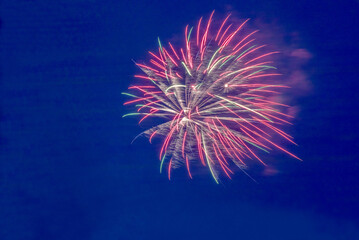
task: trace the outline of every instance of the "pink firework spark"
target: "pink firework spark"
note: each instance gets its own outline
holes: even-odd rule
[[[171,177],[171,169],[181,166],[185,166],[191,179],[191,165],[196,162],[201,164],[209,169],[214,179],[218,183],[220,173],[230,178],[233,173],[234,166],[244,169],[249,161],[257,161],[261,164],[266,165],[265,161],[256,154],[256,150],[268,152],[273,149],[278,149],[295,158],[300,159],[282,147],[270,140],[271,136],[277,134],[285,140],[294,143],[292,137],[278,127],[283,124],[287,124],[290,116],[282,112],[281,108],[288,106],[273,100],[285,86],[274,82],[279,75],[267,57],[279,52],[274,51],[264,52],[266,45],[256,44],[254,37],[257,30],[244,35],[243,29],[248,20],[236,27],[229,23],[229,14],[224,20],[218,29],[211,29],[214,11],[206,22],[201,18],[195,27],[186,26],[184,48],[177,49],[170,43],[165,47],[158,38],[159,47],[158,52],[149,52],[151,58],[148,64],[135,63],[145,75],[134,75],[142,83],[129,87],[135,94],[123,93],[133,98],[123,104],[135,104],[137,111],[123,116],[142,115],[139,123],[152,117],[160,117],[167,121],[142,132],[151,140],[156,137],[161,137],[163,141],[160,152],[161,172],[164,164],[168,165],[168,176]]]

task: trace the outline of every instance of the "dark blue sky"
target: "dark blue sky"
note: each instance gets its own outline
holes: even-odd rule
[[[307,1],[126,1],[44,1],[2,1],[1,6],[0,52],[1,56],[0,175],[0,239],[8,240],[29,239],[233,239],[359,239],[359,154],[358,133],[359,27],[359,2],[346,0],[340,2],[315,0]],[[201,175],[190,181],[181,170],[176,172],[171,181],[158,172],[157,148],[142,139],[130,145],[132,138],[142,131],[134,119],[121,119],[126,110],[122,105],[125,99],[120,93],[128,87],[134,74],[138,72],[131,59],[146,59],[146,51],[156,47],[156,38],[169,39],[182,32],[186,24],[193,23],[202,15],[207,16],[214,9],[222,15],[229,10],[238,12],[242,16],[273,23],[280,28],[285,38],[296,32],[296,46],[307,50],[313,56],[303,68],[311,82],[312,88],[310,92],[297,98],[295,102],[300,111],[290,131],[300,146],[290,148],[305,161],[299,162],[284,155],[274,155],[279,163],[280,175],[265,176],[253,171],[257,184],[239,172],[233,179],[217,186],[209,174]]]

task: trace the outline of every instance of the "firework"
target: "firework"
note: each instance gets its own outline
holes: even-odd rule
[[[160,172],[165,165],[170,179],[171,169],[183,166],[187,168],[188,174],[192,179],[191,168],[196,162],[208,168],[217,184],[221,174],[231,178],[235,166],[243,170],[247,165],[249,161],[257,161],[261,164],[267,165],[256,153],[257,150],[268,152],[273,149],[278,149],[298,159],[300,159],[271,140],[272,135],[278,135],[290,142],[294,143],[291,136],[279,129],[279,125],[287,124],[290,117],[281,110],[285,105],[274,100],[285,86],[280,84],[276,84],[279,74],[267,58],[279,52],[274,51],[264,52],[266,45],[256,44],[254,38],[256,31],[244,33],[244,27],[248,20],[244,21],[236,27],[229,23],[229,14],[217,28],[213,30],[213,11],[207,22],[201,18],[194,27],[186,26],[184,36],[184,48],[176,48],[170,43],[163,45],[158,38],[159,47],[158,52],[149,52],[151,58],[148,64],[135,63],[143,72],[135,76],[141,83],[129,87],[133,93],[122,93],[133,98],[123,104],[133,104],[137,107],[137,111],[123,116],[140,115],[139,123],[154,117],[163,118],[164,122],[145,131],[141,134],[148,136],[150,143],[154,137],[160,137],[163,141],[159,154],[160,164]]]

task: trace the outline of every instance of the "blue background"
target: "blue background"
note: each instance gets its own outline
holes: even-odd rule
[[[210,1],[44,1],[2,1],[1,6],[1,80],[0,205],[0,239],[235,239],[359,239],[359,154],[358,147],[359,13],[359,1],[286,1]],[[140,140],[131,145],[132,138],[142,131],[134,119],[121,119],[127,109],[121,105],[126,100],[120,93],[128,87],[134,74],[138,72],[131,59],[146,59],[146,51],[156,47],[156,38],[169,39],[175,34],[182,33],[185,25],[214,10],[225,15],[228,9],[238,11],[245,17],[273,20],[286,32],[295,31],[300,35],[299,46],[308,50],[313,56],[306,68],[312,85],[310,93],[295,100],[300,109],[291,132],[299,146],[291,149],[302,158],[303,163],[280,154],[280,173],[274,176],[264,176],[255,172],[253,177],[260,183],[255,183],[243,174],[238,173],[233,180],[217,185],[208,174],[199,175],[191,182],[181,170],[175,172],[172,180],[168,181],[165,174],[159,175],[156,145]]]

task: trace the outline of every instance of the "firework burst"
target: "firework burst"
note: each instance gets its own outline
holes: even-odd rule
[[[235,165],[243,170],[249,162],[255,160],[264,165],[267,165],[256,153],[256,149],[267,152],[276,148],[298,159],[300,159],[271,140],[272,135],[276,134],[288,141],[294,143],[291,136],[279,129],[280,125],[288,123],[290,116],[281,111],[285,105],[274,100],[285,86],[277,83],[276,79],[279,75],[268,59],[272,55],[279,52],[264,52],[265,45],[256,44],[254,38],[256,31],[244,34],[243,29],[248,19],[235,27],[229,23],[229,14],[216,30],[210,29],[213,18],[213,11],[208,20],[200,19],[195,27],[185,26],[185,47],[177,49],[169,42],[165,47],[158,38],[159,47],[158,52],[149,52],[151,58],[148,64],[135,63],[144,73],[134,76],[142,83],[128,87],[134,94],[123,93],[133,98],[123,104],[135,104],[137,111],[123,116],[141,115],[140,123],[152,117],[160,117],[167,121],[143,132],[151,142],[154,137],[161,137],[163,141],[159,155],[161,173],[164,166],[168,169],[168,175],[170,179],[171,169],[183,166],[187,168],[188,174],[192,179],[191,166],[197,162],[208,168],[217,184],[221,173],[230,178]]]

